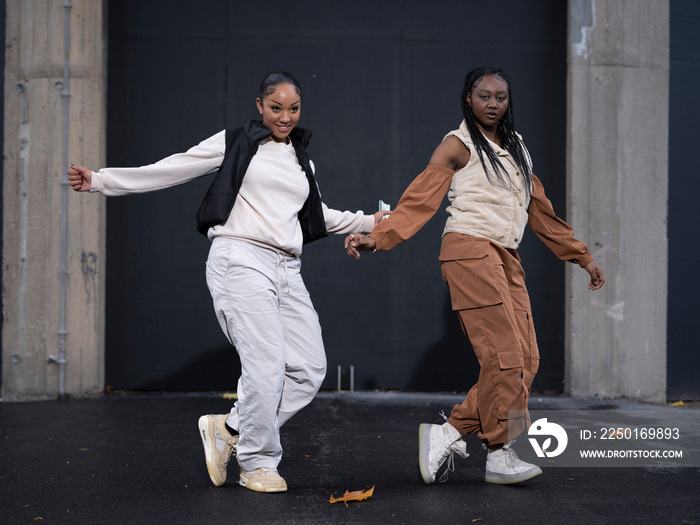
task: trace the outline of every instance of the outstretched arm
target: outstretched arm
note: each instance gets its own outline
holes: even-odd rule
[[[425,171],[416,178],[405,191],[391,216],[379,223],[369,236],[356,233],[346,237],[345,245],[348,255],[359,259],[359,251],[388,250],[411,237],[420,230],[436,212],[449,188],[454,172],[466,165],[469,160],[469,150],[455,137],[451,136],[444,140],[435,150]]]
[[[341,211],[329,208],[325,203],[322,203],[322,207],[327,230],[330,234],[347,234],[350,232],[371,232],[376,226],[383,216],[391,213],[386,211],[382,212],[376,212],[370,215],[361,211],[355,212],[345,211]]]
[[[104,168],[94,172],[81,166],[70,164],[68,171],[69,183],[76,192],[99,192],[106,196],[119,196],[128,194],[155,191],[187,182],[196,178],[216,171],[221,164],[225,151],[225,131],[222,131],[184,152],[172,155],[155,163],[138,167]]]
[[[573,236],[574,232],[572,227],[555,215],[552,204],[546,196],[540,180],[533,174],[533,186],[531,202],[528,211],[529,218],[528,223],[532,229],[540,239],[556,256],[562,260],[578,264],[590,274],[591,278],[588,286],[590,290],[597,290],[602,287],[605,281],[603,272],[599,265],[593,261],[593,257],[584,243]]]

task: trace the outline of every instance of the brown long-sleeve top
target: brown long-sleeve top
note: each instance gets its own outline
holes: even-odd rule
[[[388,250],[413,236],[433,217],[451,186],[454,171],[441,165],[431,164],[406,189],[391,216],[381,221],[369,235],[375,240],[377,250]],[[540,180],[533,174],[533,182],[530,202],[527,211],[527,222],[534,232],[559,259],[577,264],[584,267],[594,259],[584,243],[573,237],[573,228],[556,216],[550,200],[546,196]]]

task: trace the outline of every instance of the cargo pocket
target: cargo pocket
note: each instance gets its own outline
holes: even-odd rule
[[[499,365],[501,371],[522,367],[522,362],[520,353],[519,349],[514,349],[500,352],[497,354]]]
[[[457,234],[451,234],[444,239],[440,256],[442,276],[449,288],[453,310],[464,310],[501,304],[503,299],[496,284],[498,280],[499,261],[495,260],[488,240]]]
[[[525,409],[526,394],[523,382],[523,360],[519,348],[498,351],[497,358],[499,367],[497,383],[493,385],[497,392],[498,397],[497,412],[499,420],[504,421],[509,419],[509,411],[517,410],[521,411]]]
[[[529,387],[539,367],[540,357],[537,344],[533,320],[531,312],[523,309],[515,309],[514,311],[518,325],[519,335],[522,348],[525,371],[531,375],[527,382]]]

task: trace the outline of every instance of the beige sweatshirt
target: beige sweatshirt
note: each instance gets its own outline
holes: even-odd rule
[[[210,228],[208,234],[209,239],[221,236],[240,239],[296,256],[301,256],[303,240],[298,214],[308,196],[309,190],[307,179],[297,159],[293,146],[266,139],[260,142],[258,151],[251,161],[231,214],[225,223]],[[181,184],[216,171],[223,160],[225,149],[225,131],[221,131],[185,152],[176,154],[150,165],[132,168],[105,168],[93,173],[91,191],[113,196],[154,191]],[[324,216],[328,233],[341,234],[361,231],[370,232],[374,226],[374,217],[359,211],[355,213],[330,209],[323,203]]]

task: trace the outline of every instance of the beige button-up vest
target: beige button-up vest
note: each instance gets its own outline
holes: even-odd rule
[[[510,177],[512,190],[489,183],[480,159],[471,139],[464,120],[459,129],[449,132],[444,138],[454,135],[463,142],[471,154],[468,164],[454,174],[448,194],[450,204],[447,209],[448,216],[443,234],[452,232],[488,238],[504,248],[517,249],[521,241],[528,218],[529,195],[525,190],[523,178],[516,164],[508,152],[489,142]],[[484,155],[486,163],[490,168],[490,164]],[[525,150],[529,162],[529,153]]]

